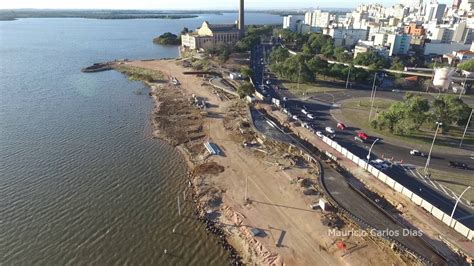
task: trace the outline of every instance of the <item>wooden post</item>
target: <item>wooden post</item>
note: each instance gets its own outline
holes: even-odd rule
[[[246,204],[248,200],[248,176],[246,176],[246,182],[245,191],[244,200],[244,204]]]

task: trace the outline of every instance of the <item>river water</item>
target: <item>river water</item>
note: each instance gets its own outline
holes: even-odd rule
[[[184,215],[179,218],[176,208],[177,195],[183,190],[186,168],[183,160],[174,148],[163,142],[151,138],[150,114],[154,104],[147,95],[148,89],[138,82],[131,82],[115,71],[86,74],[80,72],[81,68],[96,62],[125,58],[136,59],[177,57],[177,48],[154,45],[151,39],[167,31],[178,33],[184,26],[193,29],[207,19],[212,23],[231,23],[237,18],[236,12],[222,15],[206,15],[191,19],[167,20],[20,19],[16,21],[0,22],[0,264],[49,265],[80,264],[107,265],[111,264],[198,265],[221,265],[227,263],[226,253],[212,236],[207,235],[203,225],[192,218],[192,206],[184,202]],[[274,15],[251,13],[245,18],[248,23],[280,23],[282,18]],[[171,232],[176,225],[176,234]]]

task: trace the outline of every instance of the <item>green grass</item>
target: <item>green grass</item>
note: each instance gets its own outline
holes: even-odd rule
[[[370,135],[371,134],[381,135],[386,141],[397,143],[402,143],[409,146],[426,151],[428,151],[433,139],[434,131],[429,124],[422,125],[420,132],[415,132],[408,136],[395,135],[386,130],[379,130],[371,127],[368,119],[370,111],[370,103],[368,98],[358,98],[355,99],[344,101],[341,106],[341,111],[346,124],[355,126],[360,128]],[[462,136],[463,130],[457,127],[452,127],[447,134],[439,134],[436,140],[435,147],[441,149],[446,146],[454,148],[458,148],[459,143]],[[372,115],[373,120],[377,114],[387,109],[395,100],[383,99],[377,98],[374,104]],[[474,145],[474,136],[467,135],[462,143],[469,145]]]
[[[124,74],[128,76],[130,80],[142,81],[146,81],[151,82],[162,80],[164,79],[164,75],[161,72],[148,69],[141,68],[139,67],[130,66],[118,65],[117,70]]]
[[[467,186],[474,186],[474,178],[469,175],[470,171],[466,169],[466,174],[460,174],[430,169],[431,177],[439,183],[446,187],[450,189],[454,192],[459,196]],[[474,188],[470,188],[462,197],[470,201],[474,201]],[[423,172],[422,168],[417,170],[419,170],[421,174]]]
[[[328,85],[321,85],[316,83],[306,84],[300,83],[299,88],[298,90],[298,84],[295,82],[285,82],[284,81],[283,86],[295,94],[299,96],[301,96],[304,94],[323,93],[328,92],[341,91],[341,88],[331,87],[326,86]]]

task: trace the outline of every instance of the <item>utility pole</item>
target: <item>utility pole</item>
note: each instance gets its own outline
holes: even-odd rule
[[[300,82],[301,68],[301,62],[299,65],[298,79],[297,84],[297,91],[301,90],[300,89]],[[304,92],[303,95],[304,97]]]
[[[443,124],[439,122],[436,122],[437,126],[434,136],[429,152],[425,166],[424,171],[426,175],[427,171],[430,161],[431,157],[431,153],[436,139],[437,134],[439,130],[439,127]]]
[[[466,125],[465,129],[463,133],[462,138],[460,142],[459,148],[461,148],[463,141],[464,138],[470,123],[474,110],[474,109],[471,109],[471,112]]]
[[[368,120],[370,123],[374,102],[376,93],[376,89],[377,87],[375,86],[376,82],[377,73],[375,73],[374,78],[372,90],[371,97],[371,106],[369,114]]]
[[[348,76],[347,74],[346,84],[345,88],[347,89],[348,87],[350,74],[351,72],[351,67],[349,67]]]

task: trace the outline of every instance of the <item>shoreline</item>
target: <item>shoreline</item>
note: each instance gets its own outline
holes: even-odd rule
[[[193,75],[186,75],[187,71],[179,60],[166,60],[144,61],[123,62],[120,67],[129,67],[137,72],[155,71],[162,79],[150,81],[140,80],[150,88],[150,95],[155,102],[151,117],[153,125],[153,137],[163,140],[174,146],[186,162],[188,170],[184,183],[187,183],[186,200],[192,200],[194,214],[216,238],[221,246],[228,252],[230,261],[232,265],[249,264],[279,265],[290,264],[318,264],[321,258],[329,264],[334,265],[360,263],[375,266],[370,258],[382,256],[392,263],[402,265],[407,262],[393,254],[388,254],[370,239],[350,237],[356,246],[364,246],[368,248],[358,250],[356,256],[344,257],[342,251],[333,245],[337,239],[327,234],[328,227],[323,223],[327,218],[326,214],[305,208],[319,200],[317,189],[307,185],[317,183],[319,169],[308,163],[301,164],[301,155],[286,146],[260,135],[249,125],[247,105],[231,96],[215,89],[206,82],[206,78]],[[204,146],[205,141],[216,143],[222,151],[222,155],[209,155]],[[252,184],[247,201],[243,201],[244,189],[246,180],[245,175]],[[264,235],[255,235],[254,229],[260,230]],[[316,189],[315,193],[306,194],[307,190]],[[255,148],[247,147],[244,143],[251,143]],[[348,224],[344,230],[351,229],[353,225]],[[117,70],[130,77],[129,72]]]
[[[141,80],[150,90],[149,96],[153,98],[154,104],[151,117],[153,130],[152,137],[166,142],[171,145],[177,150],[181,157],[185,161],[187,168],[186,179],[182,181],[188,184],[187,188],[185,189],[186,201],[191,201],[195,218],[201,222],[209,233],[213,234],[219,244],[228,254],[228,258],[231,265],[243,265],[241,255],[229,242],[225,232],[217,223],[207,217],[206,207],[198,203],[200,198],[198,195],[199,187],[193,181],[196,177],[193,170],[198,166],[193,160],[193,156],[189,150],[181,144],[176,145],[175,141],[172,136],[168,135],[160,130],[160,125],[157,121],[157,114],[164,103],[158,95],[160,94],[160,87],[152,82]],[[129,75],[120,71],[114,66],[111,68],[129,77]]]

